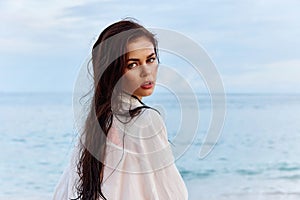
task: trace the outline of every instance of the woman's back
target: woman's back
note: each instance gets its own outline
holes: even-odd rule
[[[144,108],[139,115],[135,117],[126,123],[127,115],[118,115],[114,116],[112,126],[108,134],[103,182],[102,185],[104,194],[110,199],[187,199],[187,192],[186,187],[174,163],[174,159],[172,153],[171,148],[168,142],[166,129],[163,120],[157,111],[150,108]],[[131,98],[135,107],[143,106],[139,101]],[[129,100],[126,99],[125,105]]]

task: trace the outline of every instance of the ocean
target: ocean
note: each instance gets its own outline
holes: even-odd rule
[[[300,108],[300,95],[296,94],[226,94],[226,116],[220,137],[211,152],[204,158],[199,158],[199,153],[210,124],[212,108],[209,94],[197,94],[199,117],[188,116],[190,121],[198,119],[199,123],[192,142],[186,145],[186,151],[180,156],[176,157],[176,164],[189,190],[189,199],[195,200],[226,199],[300,199],[300,128],[299,124]],[[61,174],[68,162],[72,148],[76,141],[77,135],[73,117],[72,94],[64,93],[0,93],[0,144],[1,148],[0,159],[0,199],[51,199],[54,188]],[[178,101],[174,95],[169,93],[154,93],[154,95],[143,100],[148,104],[158,109],[165,120],[168,131],[170,142],[178,134],[188,134],[188,130],[183,130],[179,133],[181,123],[186,120],[181,117],[182,111],[181,105],[189,103]],[[188,109],[194,109],[194,105],[190,104]]]

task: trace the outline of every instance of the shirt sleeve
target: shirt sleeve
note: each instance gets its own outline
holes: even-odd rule
[[[108,134],[115,134],[108,139],[104,172],[104,176],[102,188],[105,195],[108,199],[162,199],[187,200],[188,196],[187,189],[181,176],[175,165],[171,148],[168,140],[166,128],[163,120],[159,113],[152,109],[145,109],[137,117],[132,119],[129,123],[123,123],[121,118],[113,119],[113,128]]]
[[[105,166],[114,170],[120,170],[124,172],[135,173],[145,173],[154,171],[160,169],[172,164],[174,160],[171,148],[167,138],[167,132],[163,120],[158,112],[152,109],[144,109],[140,114],[127,123],[123,123],[127,120],[125,119],[115,117],[111,128],[108,134],[108,141],[107,139]],[[136,163],[138,164],[131,164]]]

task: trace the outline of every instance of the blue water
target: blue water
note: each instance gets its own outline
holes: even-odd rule
[[[187,185],[192,197],[206,198],[212,196],[227,196],[229,200],[235,195],[252,194],[255,200],[260,195],[293,194],[300,195],[300,128],[299,124],[300,108],[300,95],[287,95],[273,94],[269,95],[253,94],[227,94],[227,113],[222,134],[218,142],[211,153],[203,159],[199,159],[199,151],[209,125],[211,114],[210,96],[199,94],[198,99],[200,115],[199,128],[195,139],[187,152],[176,161],[178,167]],[[25,196],[31,197],[46,196],[50,198],[54,188],[62,172],[68,161],[72,147],[76,139],[76,134],[73,122],[72,95],[59,93],[43,94],[16,94],[0,94],[0,142],[1,150],[0,157],[1,161],[0,168],[0,198],[7,199],[21,199]],[[154,95],[145,100],[149,105],[153,105],[160,110],[166,122],[170,141],[174,137],[180,125],[180,106],[172,94],[154,94]]]

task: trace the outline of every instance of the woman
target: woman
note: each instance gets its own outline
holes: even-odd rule
[[[158,65],[157,42],[153,34],[140,25],[130,20],[122,20],[111,25],[102,32],[93,47],[92,53],[93,75],[94,87],[92,91],[93,97],[91,105],[79,143],[75,149],[69,166],[63,174],[54,194],[54,199],[64,200],[69,199],[82,199],[87,200],[110,199],[173,199],[187,199],[187,189],[174,163],[174,159],[168,142],[166,129],[163,121],[158,112],[145,104],[141,101],[143,97],[151,95],[154,89]]]

